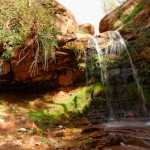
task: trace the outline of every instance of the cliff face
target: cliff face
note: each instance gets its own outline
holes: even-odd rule
[[[87,36],[81,33],[87,33],[94,34],[93,26],[89,25],[83,25],[79,27],[78,23],[76,22],[75,18],[71,12],[63,6],[54,0],[50,0],[50,4],[49,2],[50,7],[54,8],[55,17],[57,17],[57,18],[54,23],[55,27],[57,27],[58,28],[60,32],[56,35],[58,46],[54,51],[54,55],[55,59],[51,60],[49,58],[48,63],[48,69],[45,70],[43,66],[43,61],[39,59],[38,62],[38,68],[36,68],[36,72],[34,72],[34,76],[32,70],[30,70],[31,66],[33,70],[35,55],[34,46],[32,45],[28,46],[22,53],[19,52],[23,49],[19,45],[13,50],[13,54],[10,59],[10,60],[6,62],[2,59],[0,59],[0,83],[4,83],[21,82],[27,83],[28,82],[42,82],[46,81],[52,84],[57,85],[70,85],[79,80],[84,76],[83,69],[79,67],[78,63],[78,59],[76,54],[80,50],[84,50],[85,48],[86,42],[88,38]],[[24,45],[31,43],[34,39],[30,37],[25,40],[25,44]],[[3,47],[3,44],[0,44],[0,55],[2,55],[5,50]],[[39,54],[39,57],[43,58],[43,54]],[[20,58],[24,58],[23,59],[19,62]]]
[[[138,68],[142,81],[150,82],[150,47],[150,6],[147,0],[129,0],[126,2],[121,6],[109,14],[104,17],[100,22],[99,30],[101,32],[118,29],[127,42],[127,46],[135,65]]]
[[[125,24],[129,22],[131,20],[143,9],[143,5],[140,3],[142,3],[146,0],[129,0],[127,1],[122,5],[116,9],[112,12],[111,12],[104,17],[100,22],[99,26],[99,30],[101,33],[109,30],[114,30],[121,26],[121,27]],[[134,14],[135,9],[137,9],[137,10]],[[140,8],[139,6],[140,4]]]

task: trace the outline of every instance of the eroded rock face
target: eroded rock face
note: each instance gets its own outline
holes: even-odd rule
[[[71,70],[66,70],[65,72],[61,74],[58,78],[58,83],[61,85],[72,85],[74,82],[76,78],[76,76],[77,76],[75,71]]]
[[[76,21],[74,16],[71,11],[66,8],[62,5],[56,1],[55,0],[51,0],[52,7],[56,9],[56,10],[55,14],[56,12],[57,19],[55,23],[55,26],[60,30],[60,34],[57,35],[57,39],[59,43],[64,44],[69,41],[73,39],[76,39],[76,31],[77,33],[79,26],[78,28],[78,24],[77,21]]]
[[[54,0],[50,0],[52,7],[56,9],[56,15],[58,18],[58,19],[55,23],[56,27],[58,27],[61,31],[62,35],[66,35],[75,33],[78,28],[78,23],[76,21],[74,16],[71,11],[66,8],[62,5],[56,1]]]
[[[142,0],[129,0],[126,2],[120,7],[116,9],[112,12],[108,14],[100,21],[99,28],[100,33],[105,32],[109,30],[114,30],[114,22],[118,19],[116,15],[121,13],[123,12],[127,9],[131,7],[131,6],[135,4],[139,4]]]
[[[28,55],[27,55],[25,59],[23,59],[18,65],[19,55],[19,50],[16,50],[15,52],[15,56],[11,58],[11,67],[14,77],[15,81],[28,82],[39,82],[48,81],[55,84],[62,85],[71,85],[76,81],[77,81],[79,77],[83,74],[83,71],[80,70],[78,66],[77,57],[76,59],[75,53],[73,49],[69,49],[69,46],[68,49],[64,48],[60,49],[57,49],[55,53],[56,57],[55,61],[49,62],[49,65],[48,70],[44,70],[42,62],[39,62],[38,65],[38,72],[35,73],[35,75],[33,74],[32,73],[33,70],[30,71],[30,68],[32,64],[34,59],[34,54],[32,50]],[[26,51],[26,52],[27,53],[29,50]],[[80,75],[79,73],[80,71]]]
[[[80,38],[80,40],[78,39],[79,40],[72,39],[70,42],[68,41],[58,48],[55,52],[55,59],[52,61],[49,60],[48,67],[47,71],[46,69],[45,71],[43,65],[42,61],[38,61],[38,66],[37,70],[34,75],[33,70],[34,69],[30,70],[32,64],[34,60],[34,51],[30,51],[31,47],[27,48],[21,56],[21,58],[26,55],[26,57],[19,62],[20,48],[16,49],[15,48],[14,54],[11,58],[11,68],[13,75],[15,81],[28,82],[39,82],[48,81],[55,84],[62,85],[71,85],[75,82],[79,80],[84,75],[84,71],[83,70],[79,68],[78,63],[79,58],[76,54],[80,49],[84,50],[86,46],[84,46],[87,41],[88,38]],[[42,59],[42,54],[40,56]]]
[[[54,8],[57,19],[55,23],[56,27],[61,31],[57,34],[58,46],[58,47],[60,47],[55,49],[55,59],[53,60],[49,59],[48,64],[48,69],[44,69],[42,59],[38,60],[37,68],[35,69],[29,69],[34,66],[33,65],[35,56],[35,53],[33,44],[29,44],[29,43],[34,41],[32,37],[29,37],[29,38],[25,40],[25,46],[29,45],[22,53],[21,51],[21,47],[19,46],[14,49],[14,53],[11,57],[10,61],[8,62],[4,62],[0,59],[0,80],[2,76],[6,80],[4,81],[9,82],[9,81],[4,75],[11,73],[10,77],[12,82],[13,81],[21,82],[25,83],[32,82],[43,82],[45,81],[55,85],[71,85],[78,81],[82,78],[84,74],[83,70],[79,68],[78,63],[78,59],[76,55],[77,51],[81,49],[84,50],[85,48],[85,43],[87,43],[88,37],[85,37],[85,35],[79,34],[83,36],[78,36],[79,27],[72,13],[67,9],[56,1],[54,0],[50,0],[50,5]],[[1,56],[4,51],[3,46],[3,44],[0,44],[0,52]],[[89,29],[92,34],[94,32],[92,26],[89,25],[90,29]],[[42,52],[38,55],[42,58],[43,58],[43,54],[41,54]]]

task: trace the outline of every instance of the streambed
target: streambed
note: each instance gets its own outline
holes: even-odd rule
[[[58,131],[58,130],[54,133],[58,141],[58,150],[62,149],[67,150],[149,150],[150,148],[150,121],[148,120],[133,120],[131,121],[118,121],[120,122],[114,121],[112,122],[95,125],[84,126],[76,128],[63,128]]]

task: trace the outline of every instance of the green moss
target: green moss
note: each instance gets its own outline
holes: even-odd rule
[[[128,33],[132,32],[135,32],[137,30],[138,26],[134,24],[126,24],[125,26],[124,24],[124,29],[126,33],[130,32]]]
[[[133,81],[134,82],[129,82],[129,83],[118,86],[116,86],[116,88],[114,92],[117,93],[117,97],[116,98],[120,101],[118,102],[121,106],[122,104],[122,107],[128,107],[125,109],[131,108],[131,109],[137,105],[140,105],[141,101],[141,96],[139,90],[138,92],[137,84]]]
[[[64,99],[60,100],[58,101],[60,102],[55,101],[51,104],[46,109],[34,111],[30,111],[27,116],[32,119],[42,128],[46,128],[52,124],[57,122],[60,121],[60,120],[63,115],[68,116],[68,119],[74,118],[82,116],[86,112],[89,107],[91,102],[93,99],[93,93],[104,90],[104,88],[101,84],[97,83],[95,84],[81,88],[78,89],[74,91],[74,93],[70,96],[69,100]]]
[[[58,117],[59,119],[59,116],[50,114],[43,110],[37,110],[39,111],[34,112],[36,111],[30,111],[28,114],[29,118],[33,119],[35,122],[41,122],[41,124],[46,124],[52,122],[52,121],[57,119]]]

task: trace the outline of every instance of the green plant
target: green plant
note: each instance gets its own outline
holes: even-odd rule
[[[134,24],[125,24],[124,27],[125,32],[127,33],[130,32],[128,33],[132,32],[135,32],[137,30],[138,26]]]
[[[146,3],[142,2],[138,4],[134,4],[136,5],[130,7],[129,9],[125,11],[122,17],[124,17],[124,23],[127,23],[128,22],[133,18],[144,8],[145,4]]]
[[[41,58],[39,53],[43,53],[44,63],[44,69],[48,69],[48,59],[50,58],[54,59],[54,47],[57,47],[57,42],[55,37],[58,32],[58,31],[54,25],[55,20],[56,18],[55,14],[55,10],[51,7],[50,2],[46,0],[42,2],[38,0],[1,0],[0,3],[0,43],[3,43],[5,51],[1,57],[6,61],[8,61],[13,54],[14,51],[13,51],[16,47],[20,46],[19,59],[17,65],[29,54],[31,50],[34,51],[34,58],[30,68],[31,75],[33,75],[38,72],[37,71],[38,67],[38,63]]]
[[[143,48],[146,46],[148,46],[146,47],[150,46],[150,29],[141,29],[139,33],[137,38],[138,38],[139,43],[137,44],[141,47],[140,48],[144,50]]]
[[[119,28],[119,27],[124,25],[123,21],[119,19],[116,21],[115,20],[114,27],[115,29]]]
[[[60,118],[59,114],[58,116],[51,114],[50,114],[45,110],[39,110],[37,111],[32,111],[28,112],[28,117],[31,119],[41,127],[44,128],[46,128],[51,125],[54,121],[59,119]]]
[[[71,49],[75,51],[78,56],[79,54],[80,56],[81,52],[82,54],[85,49],[84,44],[82,42],[78,41],[75,41],[71,42],[67,42],[67,44],[62,48]]]
[[[139,69],[139,74],[141,82],[143,82],[148,79],[149,79],[150,73],[150,64],[149,64],[144,61],[139,61],[141,62],[137,62],[136,66],[137,65]]]
[[[143,87],[144,95],[148,103],[150,104],[150,86],[148,85],[144,85]]]
[[[150,38],[149,34],[150,30],[145,28],[146,29],[140,29],[135,38],[131,40],[128,41],[127,46],[128,49],[131,55],[131,57],[135,58],[139,56],[139,52],[140,54],[143,50],[144,52],[146,47],[147,48],[149,45],[150,47]],[[136,25],[139,27],[137,28],[140,28],[140,24]]]
[[[46,108],[42,110],[36,110],[30,111],[27,113],[27,117],[28,117],[34,121],[40,128],[44,129],[50,127],[54,122],[54,124],[60,122],[60,119],[64,117],[65,116],[67,116],[67,119],[75,119],[79,118],[85,114],[89,107],[91,102],[93,99],[93,94],[104,90],[104,87],[99,83],[97,83],[92,85],[83,87],[81,89],[81,87],[73,92],[67,100],[65,99],[61,99],[58,103],[57,101],[51,104]]]
[[[128,49],[130,53],[131,57],[136,57],[137,56],[139,51],[140,51],[138,44],[138,39],[136,39],[128,41],[127,46]]]
[[[128,26],[128,22],[134,18],[144,7],[145,6],[145,2],[142,1],[141,3],[132,5],[126,10],[121,14],[119,13],[121,12],[116,13],[116,18],[117,18],[113,25],[114,25],[115,30],[116,29],[122,26]],[[135,29],[137,30],[136,27]],[[133,29],[132,27],[131,29]]]

